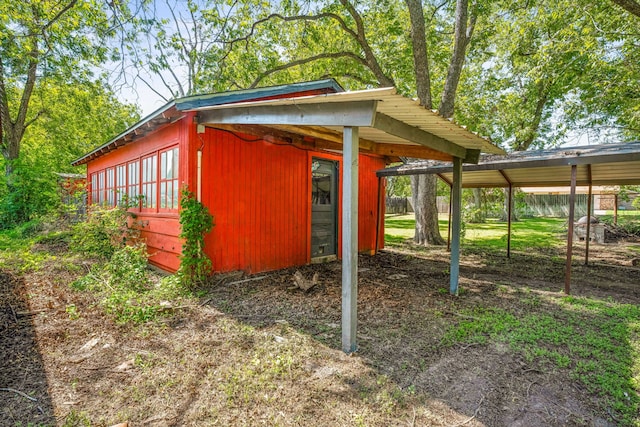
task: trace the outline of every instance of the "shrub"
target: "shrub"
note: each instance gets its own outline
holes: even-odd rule
[[[205,234],[211,231],[213,225],[213,218],[206,207],[194,197],[195,196],[184,187],[181,193],[181,209],[180,216],[181,232],[180,237],[184,239],[182,250],[181,265],[178,274],[183,285],[187,288],[192,288],[204,282],[211,273],[212,265],[210,260],[204,252],[204,243]]]
[[[94,256],[105,259],[110,259],[113,254],[119,249],[125,247],[128,243],[136,243],[140,233],[129,225],[129,221],[136,217],[134,214],[127,211],[128,205],[113,208],[109,208],[98,206],[91,206],[86,220],[78,223],[73,226],[73,235],[71,243],[71,249],[85,255]]]
[[[147,266],[147,250],[145,244],[138,244],[133,246],[125,246],[115,251],[110,260],[103,265],[95,268],[88,274],[72,283],[72,288],[79,290],[90,290],[98,294],[101,298],[100,303],[109,314],[119,323],[143,323],[154,319],[166,310],[166,300],[179,298],[182,293],[175,276],[168,276],[154,283],[151,278]]]

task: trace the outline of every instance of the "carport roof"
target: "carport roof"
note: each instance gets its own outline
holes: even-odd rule
[[[322,148],[341,150],[343,127],[359,127],[360,150],[393,157],[416,157],[450,161],[454,157],[462,158],[466,162],[475,163],[480,152],[491,153],[505,153],[502,149],[494,145],[488,140],[420,105],[418,101],[397,94],[394,87],[269,100],[241,102],[230,104],[206,106],[192,109],[198,112],[198,123],[212,127],[258,134],[292,137],[299,135],[310,137],[320,142]]]
[[[478,164],[463,165],[462,186],[468,188],[487,188],[516,186],[520,187],[569,186],[571,182],[571,165],[577,165],[577,185],[631,185],[640,184],[640,142],[630,142],[628,143],[609,144],[575,147],[565,147],[550,149],[515,152],[505,155],[482,155]],[[378,171],[378,176],[387,176],[429,174],[436,174],[447,183],[451,183],[453,178],[452,165],[440,162],[415,162]]]

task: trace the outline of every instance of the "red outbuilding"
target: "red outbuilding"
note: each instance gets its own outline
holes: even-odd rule
[[[324,149],[311,138],[294,138],[285,131],[257,132],[250,127],[214,127],[198,125],[195,110],[204,107],[251,101],[310,96],[344,91],[333,79],[312,82],[183,98],[168,103],[104,145],[75,161],[74,165],[87,164],[89,203],[115,205],[126,195],[131,201],[140,195],[144,196],[134,211],[151,255],[150,262],[172,272],[178,268],[181,249],[179,215],[179,192],[184,185],[197,195],[214,217],[215,226],[206,239],[206,250],[217,272],[241,270],[253,273],[306,264],[313,260],[340,257],[340,207],[341,181],[339,177],[342,159],[338,152]],[[385,156],[370,153],[359,155],[359,251],[374,252],[383,245],[383,192],[375,173],[387,163]]]
[[[75,161],[75,165],[87,164],[90,202],[115,206],[126,194],[132,199],[143,195],[140,205],[135,208],[153,263],[167,270],[177,270],[180,258],[179,189],[185,186],[207,206],[215,218],[215,226],[206,239],[206,250],[216,271],[242,270],[253,273],[309,263],[315,260],[342,257],[342,335],[343,351],[356,351],[357,303],[357,252],[374,252],[381,247],[384,221],[383,182],[376,177],[376,172],[392,160],[405,157],[451,161],[454,171],[451,186],[452,227],[450,291],[457,294],[461,208],[461,175],[463,163],[477,163],[480,152],[503,153],[488,141],[389,88],[345,92],[333,79],[280,86],[182,98],[169,103],[107,143]]]

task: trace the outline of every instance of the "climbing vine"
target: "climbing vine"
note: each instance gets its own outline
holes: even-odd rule
[[[204,240],[206,233],[210,232],[213,226],[213,218],[206,207],[200,202],[195,197],[185,186],[181,191],[181,207],[180,216],[181,232],[180,236],[184,241],[182,249],[181,264],[178,274],[184,287],[192,288],[203,283],[210,274],[212,269],[212,265],[211,261],[204,252]]]

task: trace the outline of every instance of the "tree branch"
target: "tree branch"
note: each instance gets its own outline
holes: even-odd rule
[[[297,66],[302,65],[322,59],[337,58],[350,58],[355,60],[366,66],[367,66],[366,60],[351,52],[337,52],[333,53],[323,53],[310,57],[292,61],[270,69],[260,74],[248,88],[254,88],[266,77],[277,72]]]
[[[385,74],[367,40],[364,26],[362,18],[353,5],[347,0],[339,0],[356,22],[357,34],[356,39],[364,52],[368,68],[371,70],[378,80],[381,86],[390,87],[395,87],[395,83],[394,80]]]
[[[354,40],[358,40],[358,35],[351,29],[347,25],[339,15],[328,12],[315,15],[306,15],[284,16],[278,13],[271,14],[253,23],[251,29],[247,35],[225,42],[228,44],[234,44],[241,41],[247,42],[254,35],[255,31],[258,26],[275,18],[281,19],[286,22],[301,21],[317,21],[326,18],[330,18],[336,20],[343,30],[351,36]]]
[[[476,10],[472,14],[470,22],[468,16],[468,0],[458,0],[456,6],[456,17],[455,28],[454,49],[449,66],[439,109],[440,114],[444,117],[448,118],[453,116],[457,89],[465,60],[466,50],[471,38],[476,21]]]
[[[411,36],[413,57],[415,72],[417,94],[421,104],[427,108],[432,110],[432,97],[429,65],[424,14],[421,0],[405,0],[409,11],[411,26]]]
[[[42,34],[46,30],[57,21],[61,18],[61,16],[67,12],[69,10],[76,5],[77,1],[78,0],[72,0],[66,5],[47,23],[43,26],[41,28]]]
[[[613,2],[624,9],[628,12],[634,15],[639,18],[640,18],[640,3],[634,0],[612,0]]]

